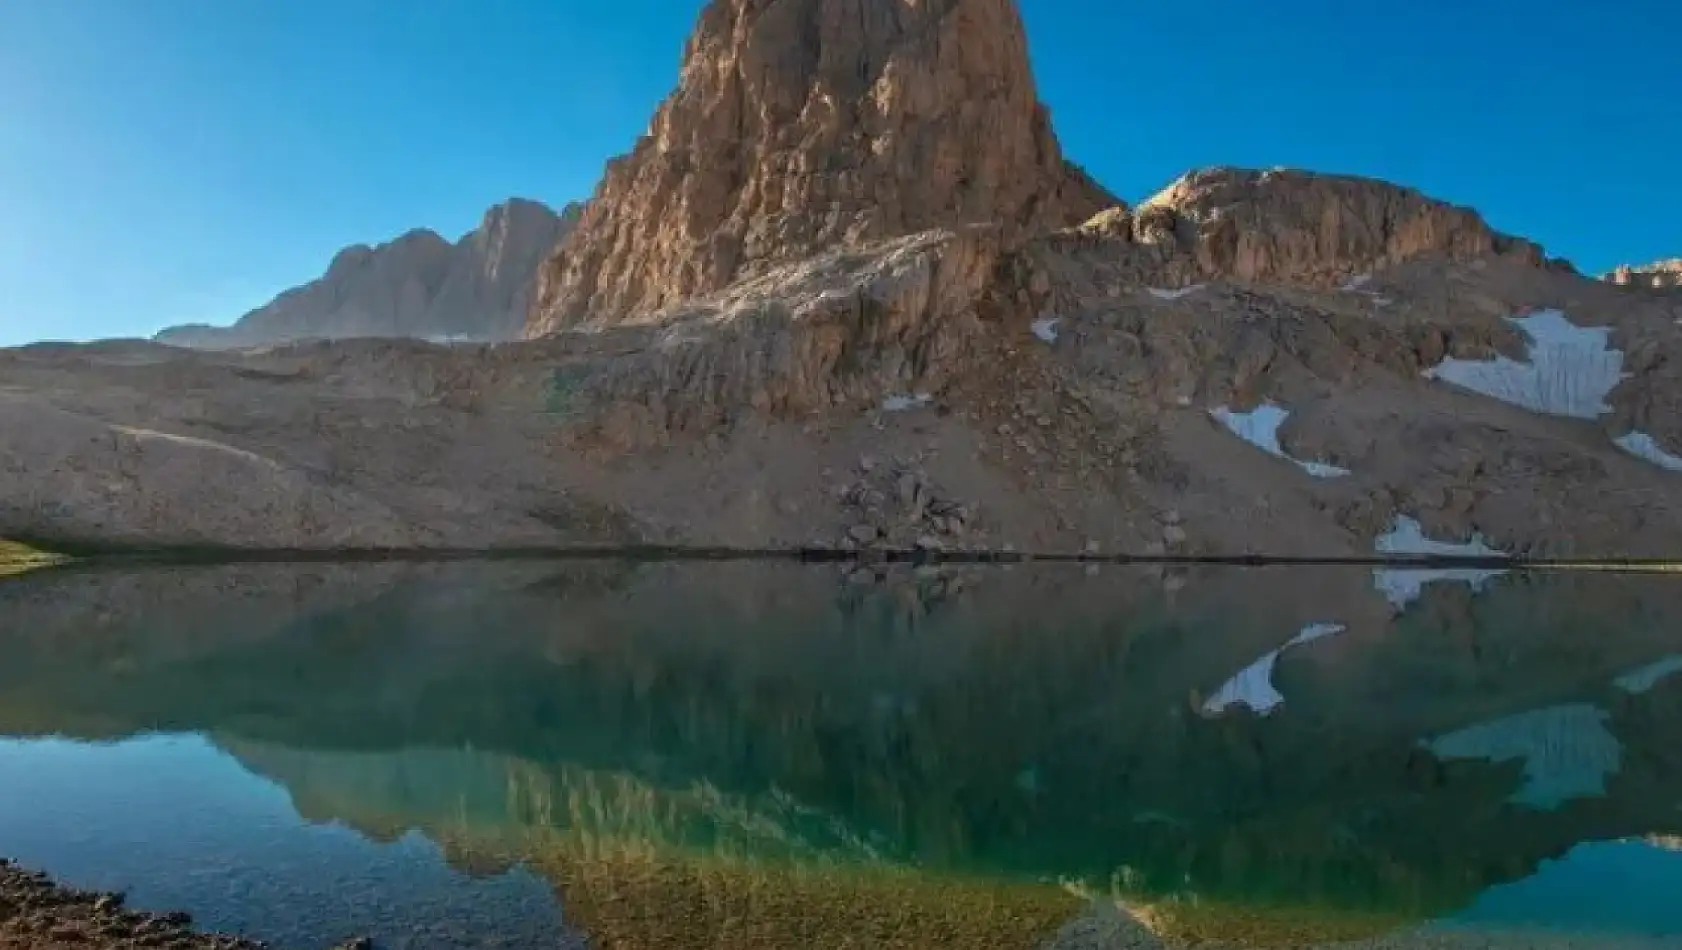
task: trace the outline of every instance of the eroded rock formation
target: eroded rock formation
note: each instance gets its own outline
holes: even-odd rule
[[[1657,261],[1651,264],[1639,266],[1621,265],[1602,278],[1606,281],[1616,285],[1656,290],[1682,290],[1682,257]]]
[[[323,277],[283,293],[272,302],[243,316],[231,327],[192,325],[169,328],[157,336],[159,342],[196,348],[219,349],[301,340],[358,337],[405,337],[494,340],[517,338],[525,319],[537,264],[577,221],[578,206],[570,206],[558,214],[538,202],[513,198],[486,211],[480,226],[453,245],[432,230],[417,229],[376,247],[356,244],[337,253]]]
[[[1536,266],[1569,267],[1547,259],[1539,245],[1494,231],[1476,211],[1430,198],[1416,190],[1373,179],[1289,169],[1256,170],[1218,166],[1189,172],[1143,203],[1131,214],[1117,207],[1098,214],[1079,227],[1080,233],[1131,242],[1140,247],[1135,266],[1140,279],[1175,284],[1210,278],[1327,287],[1373,271],[1426,256],[1461,262],[1487,257],[1505,257]]]
[[[704,11],[686,50],[680,80],[630,154],[611,162],[577,229],[543,267],[527,334],[543,335],[593,317],[614,322],[715,292],[740,278],[842,245],[976,223],[998,224],[1008,238],[1077,223],[1116,201],[1062,157],[1047,111],[1037,100],[1022,22],[1013,0],[928,0],[918,3],[884,3],[879,0],[714,0]]]

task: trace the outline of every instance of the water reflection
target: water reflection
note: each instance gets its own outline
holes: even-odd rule
[[[1597,862],[1682,889],[1682,857],[1645,841],[1682,830],[1682,586],[1667,578],[1610,574],[1507,574],[1478,588],[1434,583],[1398,614],[1366,570],[1214,568],[1167,576],[1159,569],[1025,567],[861,573],[788,564],[349,565],[47,572],[0,585],[0,733],[102,740],[153,732],[207,736],[255,787],[282,788],[307,821],[344,824],[372,842],[433,841],[460,881],[503,880],[523,866],[549,880],[565,921],[599,947],[800,946],[1143,946],[1199,940],[1234,947],[1321,945],[1383,937],[1386,946],[1435,946],[1511,933],[1590,931],[1598,941],[1682,939],[1682,909],[1582,914],[1598,897],[1557,868]],[[0,810],[0,854],[32,823],[42,863],[54,862],[50,809]],[[1261,666],[1265,703],[1218,701]],[[19,772],[28,744],[0,750],[0,782]],[[188,791],[154,809],[224,809]],[[440,904],[460,942],[481,933]],[[140,822],[127,807],[109,827]],[[67,793],[106,806],[98,790]]]

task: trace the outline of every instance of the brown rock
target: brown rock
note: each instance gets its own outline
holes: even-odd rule
[[[1061,156],[1046,109],[1037,102],[1022,22],[1013,0],[782,0],[713,0],[702,13],[686,50],[678,84],[631,153],[610,163],[577,228],[544,265],[526,334],[539,336],[592,317],[613,322],[655,311],[834,246],[974,223],[997,223],[1007,239],[1076,223],[1117,202]]]
[[[594,369],[584,390],[597,410],[590,418],[590,429],[622,449],[665,431],[710,423],[741,407],[783,415],[847,404],[877,405],[890,392],[937,392],[965,367],[965,359],[984,331],[975,309],[990,280],[999,253],[997,228],[977,227],[958,232],[929,232],[853,249],[841,248],[733,285],[726,292],[676,311],[655,332],[656,343]]]
[[[1191,171],[1142,204],[1135,215],[1135,231],[1160,244],[1172,240],[1181,253],[1193,255],[1199,273],[1208,277],[1323,285],[1421,256],[1436,255],[1453,260],[1469,260],[1492,255],[1514,257],[1541,267],[1546,262],[1540,246],[1493,231],[1475,211],[1432,199],[1416,190],[1373,179],[1281,169],[1263,171],[1220,167]]]

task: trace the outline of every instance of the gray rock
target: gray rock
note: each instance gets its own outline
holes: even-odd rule
[[[907,471],[902,473],[899,477],[896,484],[900,504],[907,508],[915,507],[921,487],[920,480],[914,472]]]
[[[863,544],[871,543],[879,537],[880,533],[875,526],[868,524],[855,524],[848,529],[848,537],[854,541]]]

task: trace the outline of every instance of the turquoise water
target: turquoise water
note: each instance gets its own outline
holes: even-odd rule
[[[305,949],[368,933],[383,946],[1045,946],[1096,897],[1137,919],[1112,945],[1311,946],[1372,937],[1392,946],[1682,946],[1682,647],[1682,584],[1659,575],[1506,574],[1478,587],[1439,581],[1397,610],[1394,579],[1352,569],[989,567],[852,572],[831,565],[588,563],[287,565],[48,571],[0,582],[0,853],[81,886],[125,890],[137,906],[188,909],[202,925]]]

